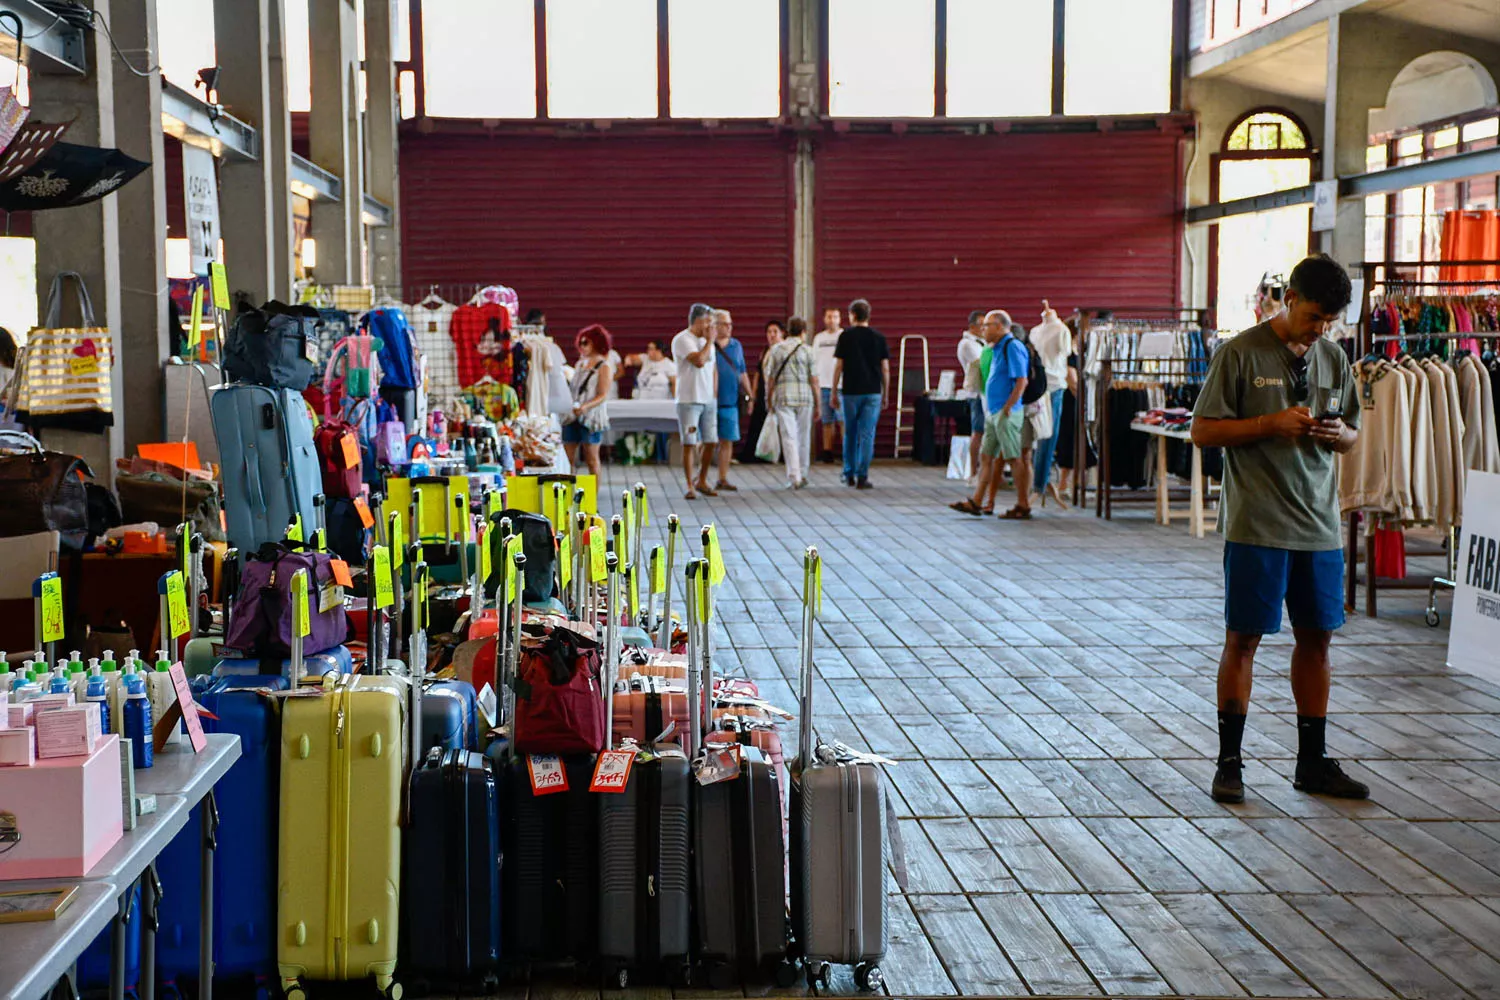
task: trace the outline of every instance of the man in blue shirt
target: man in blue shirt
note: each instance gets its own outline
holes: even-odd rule
[[[738,487],[729,482],[729,470],[735,444],[740,440],[740,411],[742,402],[748,400],[751,394],[743,345],[732,334],[732,316],[728,310],[715,310],[713,322],[717,376],[717,420],[718,440],[717,449],[718,483],[708,495],[723,491],[734,492]],[[699,478],[700,492],[705,486],[711,459],[709,449],[704,448]]]
[[[1029,351],[1011,332],[1011,317],[1001,309],[987,313],[984,320],[985,339],[991,344],[992,359],[984,389],[987,413],[981,445],[981,467],[975,496],[951,505],[952,509],[978,516],[988,512],[980,505],[992,482],[998,483],[1006,462],[1011,466],[1018,498],[1017,505],[999,516],[1005,519],[1031,519],[1029,502],[1031,481],[1030,448],[1023,448],[1024,407],[1022,401],[1030,370]]]

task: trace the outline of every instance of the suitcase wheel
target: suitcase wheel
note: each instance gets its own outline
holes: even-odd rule
[[[611,969],[606,969],[603,978],[603,983],[606,989],[626,990],[630,984],[630,969],[626,966],[622,965]]]
[[[808,962],[805,967],[808,986],[826,991],[831,988],[831,966],[827,963]]]
[[[376,976],[376,986],[387,1000],[401,1000],[404,991],[400,983],[396,982],[389,976]],[[288,998],[288,1000],[295,1000],[295,998]]]
[[[718,990],[727,990],[735,985],[735,970],[729,963],[716,963],[709,966],[707,973],[708,983],[711,989]]]
[[[854,977],[857,988],[866,992],[877,992],[882,988],[884,981],[883,973],[878,966],[871,963],[862,963],[854,968]]]
[[[284,981],[282,987],[282,992],[285,1000],[307,1000],[306,990],[298,980],[292,980],[288,982]]]
[[[794,985],[801,976],[801,971],[798,965],[789,958],[776,964],[774,971],[774,981],[777,987],[785,989]]]

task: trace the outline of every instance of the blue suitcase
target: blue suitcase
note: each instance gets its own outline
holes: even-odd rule
[[[235,384],[216,387],[210,395],[210,407],[221,460],[228,542],[245,556],[256,551],[262,544],[280,540],[294,515],[301,514],[309,532],[313,526],[313,497],[321,491],[321,475],[313,440],[313,427],[302,396],[296,391],[256,385]]]
[[[467,751],[433,748],[412,776],[410,788],[411,822],[404,838],[404,885],[424,890],[402,892],[404,926],[400,938],[406,956],[401,967],[451,989],[492,986],[500,955],[500,833],[498,797],[493,767],[483,755]]]
[[[280,731],[279,713],[270,700],[248,688],[286,689],[286,679],[277,675],[240,675],[222,678],[196,677],[193,685],[195,700],[219,719],[203,719],[206,731],[232,733],[241,737],[241,756],[218,784],[215,795],[220,818],[214,862],[214,955],[216,984],[228,981],[273,983],[276,972],[275,955]],[[188,824],[166,848],[157,863],[164,890],[158,910],[157,967],[161,983],[178,996],[195,995],[198,990],[182,988],[197,981],[199,968],[202,827],[200,806],[192,811]]]
[[[331,672],[353,673],[353,655],[345,645],[339,645],[323,652],[304,655],[304,670],[306,676],[319,677]],[[262,660],[251,658],[223,658],[214,669],[214,676],[220,678],[265,675],[267,664]],[[290,660],[279,661],[279,668],[284,675],[290,668]],[[274,661],[271,666],[278,666]]]
[[[435,681],[424,688],[421,706],[422,748],[424,752],[436,747],[448,750],[461,749],[476,749],[478,745],[477,700],[473,686],[464,680]]]
[[[107,926],[79,957],[76,970],[76,983],[79,993],[87,998],[107,997],[109,993],[112,949],[112,927]],[[127,996],[132,998],[140,996],[137,989],[140,977],[142,919],[139,886],[132,890],[126,931],[126,968],[125,983]]]

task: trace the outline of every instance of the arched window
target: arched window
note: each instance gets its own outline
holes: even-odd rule
[[[1226,152],[1261,152],[1287,150],[1307,150],[1307,141],[1305,131],[1297,122],[1287,115],[1278,112],[1262,111],[1246,115],[1228,134],[1223,145]]]

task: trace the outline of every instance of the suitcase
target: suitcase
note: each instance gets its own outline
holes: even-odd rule
[[[674,726],[672,734],[666,737],[664,742],[684,744],[687,734],[689,719],[689,695],[680,682],[654,677],[634,677],[627,680],[623,679],[616,684],[612,701],[612,741],[614,746],[629,738],[644,746],[657,740],[670,724]]]
[[[284,700],[282,730],[277,965],[286,1000],[305,1000],[305,980],[357,980],[373,976],[377,988],[393,1000],[401,994],[392,977],[397,963],[402,798],[405,781],[407,684],[395,678],[351,675],[329,683],[322,696]]]
[[[319,653],[303,655],[304,678],[319,678],[330,673],[348,674],[353,672],[353,655],[346,645],[339,645]],[[214,676],[222,678],[249,676],[269,676],[269,670],[282,670],[283,676],[289,675],[290,659],[266,661],[252,658],[224,658],[214,667]]]
[[[493,987],[500,954],[500,832],[497,789],[493,770],[485,756],[465,750],[433,748],[412,776],[410,796],[411,820],[404,839],[405,862],[404,883],[412,890],[403,894],[403,967],[452,989],[472,986]],[[434,699],[429,688],[422,707]]]
[[[884,864],[886,841],[885,792],[880,768],[873,763],[837,759],[829,747],[814,747],[812,717],[814,600],[810,592],[819,573],[817,549],[809,547],[805,559],[805,591],[800,675],[801,701],[799,757],[790,768],[791,843],[790,852],[793,934],[810,982],[827,988],[829,963],[855,966],[855,983],[863,990],[878,991],[884,981],[878,965],[887,948],[887,921]]]
[[[422,742],[421,749],[424,754],[435,747],[451,750],[470,750],[478,747],[478,732],[476,694],[472,685],[462,680],[433,681],[424,688],[421,709]]]
[[[281,540],[291,519],[299,513],[310,528],[314,514],[313,497],[321,490],[321,475],[306,404],[298,392],[257,385],[236,384],[219,386],[211,392],[210,403],[224,486],[226,527],[229,543],[244,555],[257,551],[262,544]]]
[[[240,737],[241,755],[215,788],[218,817],[213,875],[213,952],[216,986],[229,981],[266,985],[276,975],[276,889],[277,816],[279,810],[280,714],[272,700],[250,689],[284,690],[287,680],[279,675],[240,675],[221,678],[198,677],[193,681],[194,700],[218,718],[202,717],[206,732],[232,733]],[[158,905],[157,968],[161,981],[182,996],[197,992],[183,987],[198,982],[200,940],[202,805],[192,810],[188,823],[157,859],[163,892]]]
[[[513,962],[591,962],[597,955],[600,845],[596,796],[588,791],[595,762],[594,754],[563,755],[568,791],[533,795],[525,756],[506,756],[499,778],[502,783],[502,883],[503,911],[513,916],[505,925],[504,955]]]
[[[164,441],[176,442],[188,440],[196,445],[200,461],[206,465],[220,463],[219,447],[214,436],[210,404],[210,391],[224,381],[219,368],[216,364],[184,362],[174,358],[163,364]]]

